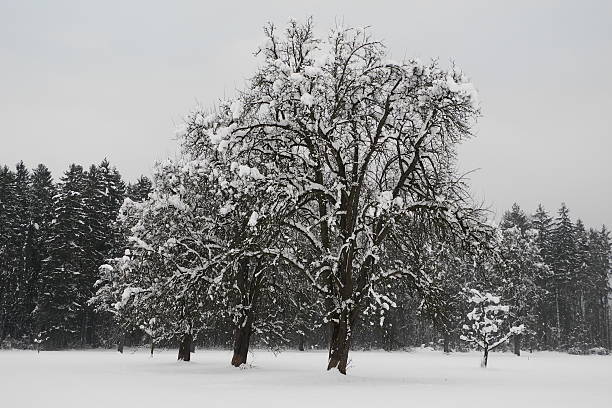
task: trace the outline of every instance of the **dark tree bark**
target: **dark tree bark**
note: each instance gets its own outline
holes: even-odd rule
[[[451,352],[450,347],[450,337],[448,333],[444,333],[443,344],[443,349],[444,353],[449,353]]]
[[[386,325],[384,330],[385,336],[385,351],[392,351],[396,349],[396,343],[397,345],[396,336],[396,332],[395,330],[396,324],[394,316],[394,313],[390,312],[385,320]]]
[[[235,367],[238,367],[247,362],[248,351],[250,342],[250,338],[252,330],[252,318],[253,320],[252,312],[248,312],[244,319],[244,323],[235,328],[234,333],[234,339],[233,356],[230,364]]]
[[[119,339],[117,339],[117,351],[123,354],[123,347],[125,344],[125,333],[122,332],[119,336]]]
[[[0,340],[4,340],[5,336],[5,332],[6,332],[5,328],[6,324],[6,316],[3,315],[2,319],[0,321]]]
[[[350,350],[355,319],[357,310],[354,305],[353,308],[348,309],[344,308],[337,313],[335,318],[331,324],[331,335],[327,371],[336,367],[341,374],[346,375],[346,371],[348,363],[348,355]],[[342,285],[339,289],[339,293],[343,303],[352,302],[353,288],[353,270],[354,248],[351,246],[342,252],[339,262],[339,270],[342,271],[340,278]],[[342,217],[341,226],[343,230],[351,231],[352,229],[346,227],[347,223],[351,223],[349,215]],[[364,279],[357,279],[357,291],[363,288],[364,283]],[[360,278],[365,278],[365,269],[369,266],[363,265]],[[346,233],[347,238],[350,234]]]
[[[190,360],[190,356],[192,345],[193,337],[191,333],[186,333],[183,337],[179,346],[178,355],[178,360],[189,362]]]
[[[258,302],[260,291],[266,275],[263,271],[264,267],[261,258],[244,258],[239,261],[239,271],[236,283],[242,294],[242,305],[249,305],[243,309],[241,318],[237,326],[234,330],[234,339],[233,356],[231,362],[232,366],[239,367],[247,362],[248,353],[252,331],[252,327],[255,317],[255,309]]]
[[[521,345],[522,335],[518,334],[515,334],[513,340],[514,350],[514,354],[518,356],[520,356],[521,350]]]
[[[488,359],[489,350],[487,346],[484,350],[484,353],[483,358],[481,363],[481,367],[485,368],[487,367]]]
[[[561,334],[560,319],[559,298],[559,292],[557,288],[555,291],[555,301],[556,311],[557,335],[557,348],[560,348],[561,344]]]
[[[81,323],[80,337],[81,347],[85,345],[87,341],[86,336],[87,334],[88,316],[87,310],[85,310],[82,316]]]
[[[90,320],[90,324],[89,329],[88,336],[90,344],[96,347],[100,344],[96,341],[96,332],[98,321],[97,323],[96,314],[92,313]]]
[[[339,317],[338,322],[333,322],[330,343],[329,356],[327,370],[331,370],[333,368],[337,368],[340,373],[346,375],[346,371],[348,363],[348,356],[351,344],[352,336],[352,326],[351,321],[352,319],[343,312]]]
[[[298,350],[300,351],[304,351],[304,335],[302,334],[301,333],[299,337]]]

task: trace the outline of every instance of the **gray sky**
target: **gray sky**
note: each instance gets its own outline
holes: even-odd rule
[[[12,165],[21,159],[31,167],[43,161],[58,177],[71,161],[88,165],[108,157],[128,180],[150,172],[154,161],[176,153],[173,128],[198,101],[206,107],[243,85],[256,63],[251,54],[262,39],[261,28],[268,19],[282,26],[290,16],[299,20],[313,14],[319,36],[339,19],[347,25],[371,26],[374,34],[387,42],[393,59],[416,55],[424,60],[436,56],[444,63],[453,59],[479,88],[483,114],[476,130],[478,136],[460,148],[462,169],[481,169],[471,176],[474,193],[499,215],[515,201],[531,212],[540,201],[553,213],[564,200],[573,214],[592,226],[612,225],[612,60],[612,1],[604,1],[343,1],[107,1],[52,1],[0,0],[0,163]]]

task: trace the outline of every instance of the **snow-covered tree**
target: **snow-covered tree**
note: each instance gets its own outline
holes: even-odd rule
[[[505,229],[516,227],[522,231],[526,231],[530,226],[530,222],[529,218],[517,203],[513,203],[511,210],[505,212],[503,216],[502,220],[500,224],[500,228]]]
[[[594,340],[594,345],[608,348],[612,347],[610,329],[611,325],[609,303],[609,297],[612,292],[610,285],[612,253],[612,248],[609,230],[604,226],[599,230],[590,229],[589,234],[589,253],[588,264],[589,270],[588,274],[589,278],[589,294],[587,302],[587,309],[591,315],[588,319],[590,327],[590,331]]]
[[[544,320],[542,316],[543,312],[540,308],[543,300],[547,295],[547,291],[542,285],[551,278],[550,270],[543,260],[536,240],[538,232],[532,229],[521,229],[519,224],[515,224],[506,218],[500,226],[497,251],[499,255],[492,272],[494,285],[497,291],[511,308],[514,324],[524,324],[527,328],[523,333],[533,335],[539,332],[538,324]],[[520,355],[521,341],[524,334],[518,334],[513,337],[515,355]],[[529,337],[531,349],[534,342]]]
[[[331,329],[328,369],[335,368],[345,374],[354,326],[362,310],[369,305],[389,306],[385,294],[376,292],[375,287],[383,288],[385,281],[406,277],[427,286],[427,280],[411,269],[406,259],[389,257],[389,249],[400,245],[402,238],[396,226],[415,218],[452,226],[453,233],[468,236],[479,221],[469,209],[469,200],[455,170],[455,146],[470,135],[470,126],[478,114],[476,93],[473,86],[458,69],[442,70],[435,61],[425,64],[415,59],[398,62],[387,60],[385,46],[371,37],[367,30],[337,27],[324,39],[315,38],[311,22],[300,24],[292,21],[281,36],[272,24],[265,29],[266,43],[260,48],[261,64],[248,85],[235,100],[224,103],[212,114],[195,113],[192,123],[183,136],[183,144],[196,153],[202,146],[213,146],[219,156],[243,166],[256,169],[264,180],[275,180],[288,197],[282,198],[294,208],[282,220],[286,229],[301,237],[279,249],[279,256],[303,273],[324,300]]]
[[[45,340],[45,344],[51,347],[64,347],[77,341],[80,337],[81,321],[79,317],[82,305],[80,301],[79,288],[80,275],[86,270],[87,258],[86,253],[88,230],[86,211],[83,197],[86,187],[86,175],[80,165],[72,164],[61,179],[53,204],[54,217],[47,246],[50,255],[43,261],[43,269],[40,279],[40,291],[38,308],[38,317],[41,324],[37,338]]]
[[[18,226],[19,214],[22,210],[15,199],[16,185],[15,173],[5,166],[0,168],[0,340],[4,340],[8,336],[14,336],[18,317],[15,312],[17,310],[16,287],[17,281],[15,259],[19,257],[19,248],[18,244],[19,230]]]
[[[562,203],[551,234],[552,252],[551,268],[553,273],[553,279],[555,299],[556,330],[557,338],[557,347],[564,348],[568,348],[568,341],[572,327],[575,322],[576,305],[573,299],[574,293],[577,289],[579,261],[576,245],[575,229],[569,215],[569,210],[564,203]]]
[[[47,243],[50,238],[52,230],[52,222],[54,218],[53,203],[53,198],[56,193],[56,189],[52,179],[52,175],[46,166],[40,164],[32,173],[32,186],[30,207],[31,209],[30,235],[31,239],[30,252],[31,262],[33,274],[29,289],[34,297],[34,307],[32,311],[32,316],[34,323],[31,334],[32,337],[41,332],[41,328],[46,324],[45,319],[40,316],[41,309],[39,307],[43,299],[48,296],[45,291],[50,289],[41,284],[45,281],[43,273],[45,260],[49,257],[49,251]],[[38,342],[42,339],[37,338]]]
[[[400,245],[410,251],[403,253],[395,253],[394,256],[403,256],[410,260],[412,270],[421,272],[415,276],[424,276],[430,281],[418,283],[408,279],[408,290],[403,293],[394,293],[394,300],[400,305],[414,296],[419,302],[417,312],[421,319],[426,318],[432,322],[437,334],[442,337],[444,352],[450,352],[451,342],[458,340],[462,323],[468,310],[463,291],[477,281],[477,265],[491,258],[493,250],[491,246],[495,231],[493,227],[482,227],[480,241],[476,243],[460,239],[450,231],[445,231],[444,227],[429,225],[421,220],[416,220],[411,224],[404,227],[400,230],[405,241]]]
[[[540,299],[538,308],[541,312],[539,321],[536,326],[539,347],[545,349],[552,349],[557,342],[558,336],[555,334],[557,325],[556,316],[556,287],[554,279],[548,279],[539,283],[540,287],[548,293]],[[540,203],[531,218],[531,224],[533,229],[537,232],[536,243],[539,249],[543,261],[550,269],[553,261],[552,234],[554,227],[554,221]]]
[[[89,303],[96,304],[98,309],[112,312],[125,332],[138,327],[150,336],[152,345],[158,342],[177,338],[191,350],[190,343],[200,327],[200,319],[205,316],[202,306],[206,303],[207,291],[201,292],[201,285],[189,290],[193,276],[206,260],[201,255],[210,243],[206,238],[208,220],[199,214],[197,204],[206,206],[211,197],[208,193],[204,198],[199,193],[206,193],[206,186],[191,182],[193,178],[188,178],[190,172],[180,173],[182,167],[177,163],[166,161],[157,167],[155,177],[156,187],[148,200],[137,203],[127,198],[120,211],[119,220],[129,232],[129,248],[123,257],[111,259],[100,268],[100,278],[96,284],[97,294]],[[187,189],[194,194],[189,197],[201,196],[202,202],[188,202]],[[189,361],[189,354],[182,353],[179,357]],[[191,171],[199,171],[198,167],[192,167]]]
[[[126,196],[133,201],[142,201],[148,198],[149,193],[151,192],[152,186],[151,180],[145,176],[140,176],[135,183],[129,183],[126,188]]]
[[[119,209],[123,203],[125,186],[118,171],[105,159],[98,165],[91,165],[86,175],[85,188],[81,197],[85,212],[86,238],[83,244],[82,265],[77,284],[79,288],[77,302],[80,306],[79,318],[81,325],[79,333],[81,344],[97,344],[98,340],[95,328],[102,325],[99,320],[100,316],[95,313],[87,303],[93,294],[93,286],[97,278],[98,267],[108,258],[121,255],[122,237],[115,225]]]
[[[208,151],[196,157],[185,151],[185,156],[177,161],[167,161],[158,166],[153,182],[153,189],[147,200],[138,203],[128,200],[124,203],[122,220],[130,229],[130,258],[120,260],[122,270],[130,271],[122,280],[114,272],[116,268],[112,264],[102,269],[103,279],[97,296],[104,304],[119,305],[119,313],[125,318],[142,322],[154,320],[159,328],[154,334],[160,338],[182,337],[184,341],[189,341],[213,319],[221,316],[234,322],[234,353],[232,364],[236,366],[246,363],[251,334],[255,332],[262,336],[269,332],[281,335],[283,324],[277,320],[277,310],[273,307],[260,308],[260,303],[269,298],[271,293],[278,288],[279,255],[270,244],[279,239],[278,223],[273,216],[277,204],[286,201],[278,198],[278,188],[263,179],[256,169],[215,158],[213,152]],[[256,310],[259,310],[259,320],[255,321]],[[123,283],[117,285],[117,278]]]
[[[483,368],[487,368],[489,352],[493,350],[508,340],[512,335],[520,335],[526,328],[522,325],[508,327],[507,320],[509,312],[509,306],[500,304],[500,298],[489,293],[482,293],[475,289],[470,289],[469,303],[474,306],[472,310],[467,316],[468,323],[463,326],[464,333],[462,334],[461,339],[484,350],[481,365]]]

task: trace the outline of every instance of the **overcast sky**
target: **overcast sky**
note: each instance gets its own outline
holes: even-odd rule
[[[45,162],[58,178],[72,161],[87,165],[107,157],[129,181],[150,172],[154,161],[176,153],[173,129],[198,101],[206,107],[243,85],[257,63],[251,54],[262,39],[261,28],[268,19],[282,26],[290,16],[300,20],[312,15],[319,35],[323,36],[335,21],[344,21],[345,25],[370,26],[377,37],[385,40],[394,59],[415,55],[423,59],[438,57],[444,64],[453,59],[477,85],[483,110],[474,138],[460,148],[461,169],[480,169],[471,176],[474,194],[499,215],[515,201],[531,213],[539,202],[552,212],[565,200],[573,214],[592,226],[612,225],[612,1],[369,1],[186,1],[52,1],[0,0],[0,163],[12,165],[22,159],[29,167]]]

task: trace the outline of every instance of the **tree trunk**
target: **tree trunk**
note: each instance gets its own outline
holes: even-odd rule
[[[87,342],[86,335],[87,335],[88,315],[87,310],[85,310],[82,317],[81,324],[81,330],[80,337],[81,347],[83,347]]]
[[[154,342],[152,338],[151,340],[150,353],[150,357],[153,357],[154,351]]]
[[[337,322],[332,322],[332,332],[330,342],[329,356],[327,370],[334,368],[337,368],[340,373],[346,375],[346,371],[348,362],[348,356],[350,348],[352,334],[349,316],[346,315],[346,312],[342,312]]]
[[[119,340],[117,344],[117,351],[121,353],[123,353],[124,348],[125,336],[123,333],[119,338]]]
[[[301,334],[299,336],[298,350],[300,351],[304,351],[304,336],[305,335]]]
[[[521,345],[522,335],[520,334],[515,334],[513,337],[514,353],[515,355],[520,356],[521,350]]]
[[[483,359],[482,357],[481,366],[482,368],[486,368],[487,367],[488,359],[488,355],[489,351],[488,347],[485,347],[484,350]]]
[[[5,339],[5,324],[6,318],[4,314],[2,318],[0,321],[0,341]]]
[[[96,314],[92,312],[90,317],[88,334],[87,335],[89,344],[95,347],[97,347],[96,336],[96,329],[97,323]]]
[[[385,321],[386,327],[385,331],[386,335],[386,347],[387,351],[393,351],[395,348],[397,342],[396,341],[395,321],[393,313],[389,313],[389,315]]]
[[[239,367],[247,362],[248,351],[250,342],[250,338],[252,330],[252,313],[249,311],[243,319],[243,323],[236,327],[234,333],[234,339],[233,356],[230,364],[235,367]]]
[[[191,333],[186,333],[183,337],[179,346],[178,355],[178,360],[189,362],[190,360],[190,356],[192,344],[193,337]]]
[[[584,294],[584,292],[581,288],[580,293],[580,303],[581,313],[581,317],[583,321],[586,321],[586,308]]]
[[[608,298],[607,294],[606,294],[603,300],[604,316],[604,324],[603,324],[605,336],[605,340],[606,348],[610,349],[611,345],[610,332],[610,311]]]
[[[443,347],[444,353],[450,353],[450,337],[448,333],[444,333],[444,335],[443,342],[444,340]]]
[[[558,289],[556,289],[555,294],[556,313],[557,329],[557,349],[560,348],[561,344],[561,335],[560,320],[559,299]]]

